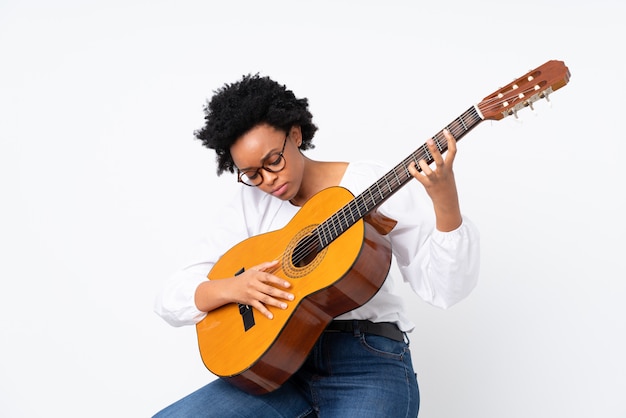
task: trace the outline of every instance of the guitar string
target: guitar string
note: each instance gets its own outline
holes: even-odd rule
[[[319,234],[324,232],[317,230],[325,228],[329,231],[328,236],[333,237],[326,245],[327,245],[351,225],[345,213],[347,211],[354,221],[354,214],[368,213],[371,207],[377,204],[371,189],[376,187],[384,198],[381,186],[383,180],[391,190],[390,182],[402,184],[411,175],[407,168],[410,162],[416,162],[416,168],[421,172],[422,170],[418,162],[424,159],[429,165],[433,160],[432,156],[425,143],[407,157],[402,162],[367,189],[370,194],[369,199],[362,194],[347,204],[326,220],[320,223],[313,231]],[[322,245],[321,239],[309,234],[302,241],[305,245],[298,245],[292,256],[292,263],[296,266],[311,255],[317,253]],[[502,97],[495,96],[479,103],[475,106],[484,113],[496,111],[500,108],[509,107],[508,100],[521,100],[518,93],[507,100]],[[455,138],[459,138],[469,130],[464,125],[464,117],[474,109],[473,105],[469,110],[453,121],[446,127]],[[432,137],[440,151],[445,152],[449,146],[442,129]],[[483,120],[476,114],[470,122],[470,129]],[[521,92],[523,98],[529,93],[536,93],[537,91],[534,86]],[[272,274],[282,270],[280,262],[275,268],[268,270]],[[281,260],[285,255],[285,251],[276,259]],[[402,179],[398,176],[402,174]]]

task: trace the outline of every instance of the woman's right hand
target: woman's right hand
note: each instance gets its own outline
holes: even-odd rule
[[[292,287],[289,282],[274,275],[270,272],[280,261],[272,261],[260,264],[251,268],[236,276],[227,279],[209,280],[199,285],[195,294],[195,302],[199,310],[207,312],[229,303],[238,303],[250,306],[256,309],[267,318],[272,319],[273,315],[268,308],[273,307],[281,309],[287,309],[287,301],[294,300],[294,295],[284,290]]]

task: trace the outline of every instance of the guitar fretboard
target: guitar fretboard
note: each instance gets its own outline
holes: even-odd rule
[[[313,246],[317,252],[326,247],[349,228],[380,205],[409,181],[412,177],[408,169],[410,163],[415,161],[417,169],[421,171],[418,162],[424,159],[429,165],[434,161],[426,142],[416,150],[377,181],[319,225],[312,232],[312,236],[317,237],[318,242]],[[446,128],[458,141],[483,120],[476,106],[472,106],[452,122],[434,136],[432,138],[440,152],[445,152],[448,148],[448,144],[443,132]]]

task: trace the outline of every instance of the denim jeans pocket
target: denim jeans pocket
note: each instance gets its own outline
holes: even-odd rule
[[[408,350],[408,346],[405,342],[401,342],[380,336],[368,334],[362,334],[360,337],[360,341],[362,346],[371,353],[376,355],[399,360],[402,360],[405,354]]]

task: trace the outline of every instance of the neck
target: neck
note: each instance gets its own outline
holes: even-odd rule
[[[300,206],[304,205],[311,197],[326,188],[339,185],[342,179],[348,164],[344,162],[329,162],[312,160],[305,157],[301,184],[298,193],[290,201],[293,205]]]

